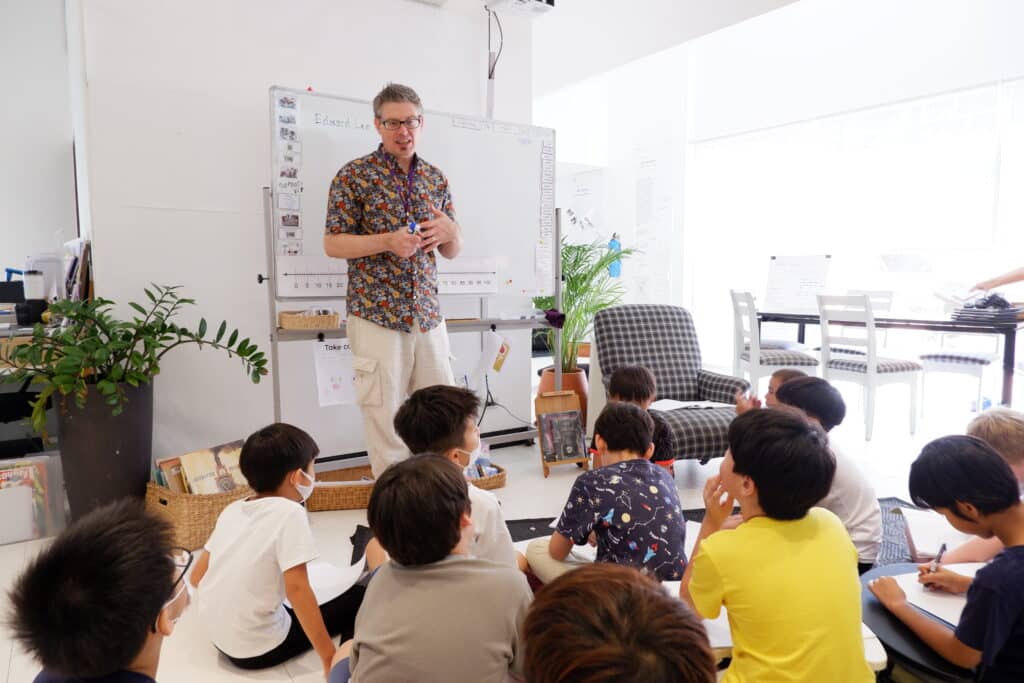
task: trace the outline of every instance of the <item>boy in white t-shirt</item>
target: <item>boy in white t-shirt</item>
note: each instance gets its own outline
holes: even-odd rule
[[[394,418],[395,431],[413,454],[437,453],[464,469],[480,446],[480,435],[477,420],[479,400],[475,393],[464,388],[444,385],[436,385],[414,391],[399,409]],[[527,560],[515,550],[497,496],[475,486],[470,482],[468,487],[473,528],[469,551],[475,557],[525,569]],[[371,566],[376,566],[386,557],[375,538],[367,545],[367,557]]]
[[[858,571],[862,574],[872,568],[878,556],[883,536],[881,510],[875,492],[867,478],[854,462],[843,454],[830,438],[829,445],[836,459],[836,471],[828,494],[816,505],[832,512],[841,520],[858,552]],[[776,388],[775,395],[778,403],[798,408],[827,432],[842,423],[846,413],[845,403],[838,390],[823,378],[806,376],[789,379]]]
[[[240,457],[241,471],[256,494],[225,507],[190,578],[197,591],[197,606],[213,643],[236,666],[246,669],[271,668],[312,648],[319,654],[326,675],[336,650],[332,636],[352,637],[355,617],[366,589],[359,583],[332,601],[319,606],[309,582],[306,565],[318,556],[305,508],[301,505],[313,491],[314,481],[313,462],[320,449],[305,431],[287,424],[276,423],[255,432],[245,442]],[[282,604],[287,597],[292,607]]]

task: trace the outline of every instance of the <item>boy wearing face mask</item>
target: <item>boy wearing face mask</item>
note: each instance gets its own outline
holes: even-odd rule
[[[189,603],[183,576],[190,558],[188,551],[172,548],[173,531],[166,521],[147,512],[139,503],[125,499],[93,511],[78,520],[36,556],[14,584],[8,595],[12,608],[8,625],[12,635],[45,669],[34,679],[36,683],[74,683],[86,680],[95,683],[155,683],[162,644]]]
[[[436,385],[414,391],[399,409],[394,418],[395,431],[413,454],[437,453],[464,469],[480,449],[480,435],[477,423],[479,400],[475,393],[460,387]],[[468,486],[473,530],[468,552],[475,557],[526,570],[525,557],[516,552],[497,498],[494,494],[475,486],[470,482]],[[366,549],[370,567],[379,564],[375,555],[384,555],[375,539]]]
[[[197,605],[214,645],[236,666],[246,669],[270,668],[314,648],[327,672],[336,650],[332,636],[352,637],[355,618],[366,588],[357,584],[332,601],[319,606],[308,579],[306,564],[318,557],[303,501],[311,495],[314,484],[314,460],[320,449],[304,430],[277,422],[254,433],[245,442],[240,455],[241,471],[256,494],[225,507],[190,578],[197,591]],[[282,604],[286,597],[292,607]]]

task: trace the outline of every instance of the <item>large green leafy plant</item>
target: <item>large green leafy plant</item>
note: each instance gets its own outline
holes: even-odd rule
[[[592,329],[595,314],[620,302],[625,292],[621,279],[610,277],[609,266],[616,261],[626,258],[634,253],[634,249],[611,250],[605,245],[597,243],[585,244],[570,244],[563,238],[561,249],[561,267],[563,279],[561,312],[565,315],[561,341],[561,364],[563,372],[576,372],[579,344],[586,340]],[[555,301],[553,296],[533,298],[534,306],[542,310],[554,309]],[[546,331],[548,348],[555,349],[555,330],[550,329]]]
[[[129,321],[118,320],[109,312],[115,303],[105,299],[55,302],[49,306],[50,314],[63,323],[53,331],[36,324],[30,342],[6,350],[2,359],[15,368],[5,379],[16,382],[31,381],[42,388],[33,404],[32,423],[37,432],[44,434],[47,402],[55,394],[71,398],[82,408],[90,391],[98,392],[116,415],[121,414],[126,399],[126,386],[135,387],[150,383],[159,372],[162,359],[171,349],[188,344],[219,349],[241,360],[246,372],[255,384],[267,373],[267,358],[248,338],[239,339],[238,329],[228,332],[227,322],[221,322],[215,333],[209,336],[207,320],[201,319],[193,331],[173,322],[184,307],[194,305],[194,300],[178,296],[178,286],[153,286],[144,290],[148,301],[147,307],[132,301],[129,305],[138,314]]]

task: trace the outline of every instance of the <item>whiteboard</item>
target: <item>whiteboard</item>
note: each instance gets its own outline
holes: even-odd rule
[[[797,255],[793,256],[771,256],[767,285],[762,311],[775,313],[818,314],[817,295],[825,293],[830,260],[830,255]]]
[[[463,249],[456,259],[437,258],[440,294],[512,295],[525,297],[554,292],[554,130],[425,110],[424,125],[417,143],[417,153],[426,161],[440,168],[449,180],[457,220],[463,231]],[[270,91],[274,273],[275,298],[312,298],[345,296],[347,262],[324,255],[323,240],[328,194],[332,180],[343,165],[373,151],[379,145],[370,102],[273,86]]]

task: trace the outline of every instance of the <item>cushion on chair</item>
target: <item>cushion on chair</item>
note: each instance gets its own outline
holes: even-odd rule
[[[962,352],[951,350],[942,350],[931,353],[920,354],[919,358],[923,361],[928,361],[936,363],[942,363],[968,365],[991,365],[993,358],[993,354],[980,353]]]
[[[918,371],[923,369],[921,365],[915,361],[899,359],[878,358],[876,369],[877,374],[889,374]],[[827,366],[831,369],[860,373],[867,373],[867,359],[863,357],[852,356],[841,358],[831,358]]]
[[[762,349],[760,356],[760,365],[793,367],[798,366],[817,366],[819,362],[817,358],[798,351],[782,350],[766,350]],[[745,351],[741,354],[742,360],[750,361],[750,356],[749,352]]]
[[[701,369],[701,356],[695,328],[689,312],[678,306],[636,304],[617,306],[603,310],[596,314],[594,322],[594,335],[602,375],[609,378],[618,368],[628,365],[642,365],[651,370],[655,377],[658,397],[684,401],[699,400],[697,372]]]
[[[729,425],[736,415],[734,407],[724,408],[680,408],[660,412],[672,429],[676,452],[676,459],[697,459],[703,464],[712,458],[723,456],[728,446],[727,436]]]
[[[763,350],[803,350],[807,348],[806,345],[796,341],[781,340],[765,339],[761,339],[759,347]],[[745,344],[744,348],[749,351],[749,344]]]
[[[739,391],[747,391],[750,387],[750,383],[743,379],[701,369],[698,374],[699,401],[712,401],[731,404],[735,402],[735,394]]]
[[[865,347],[856,347],[834,346],[830,348],[830,353],[835,354],[837,353],[842,354],[865,356],[867,355],[867,351]],[[813,350],[820,352],[822,351],[822,347],[817,347]]]

